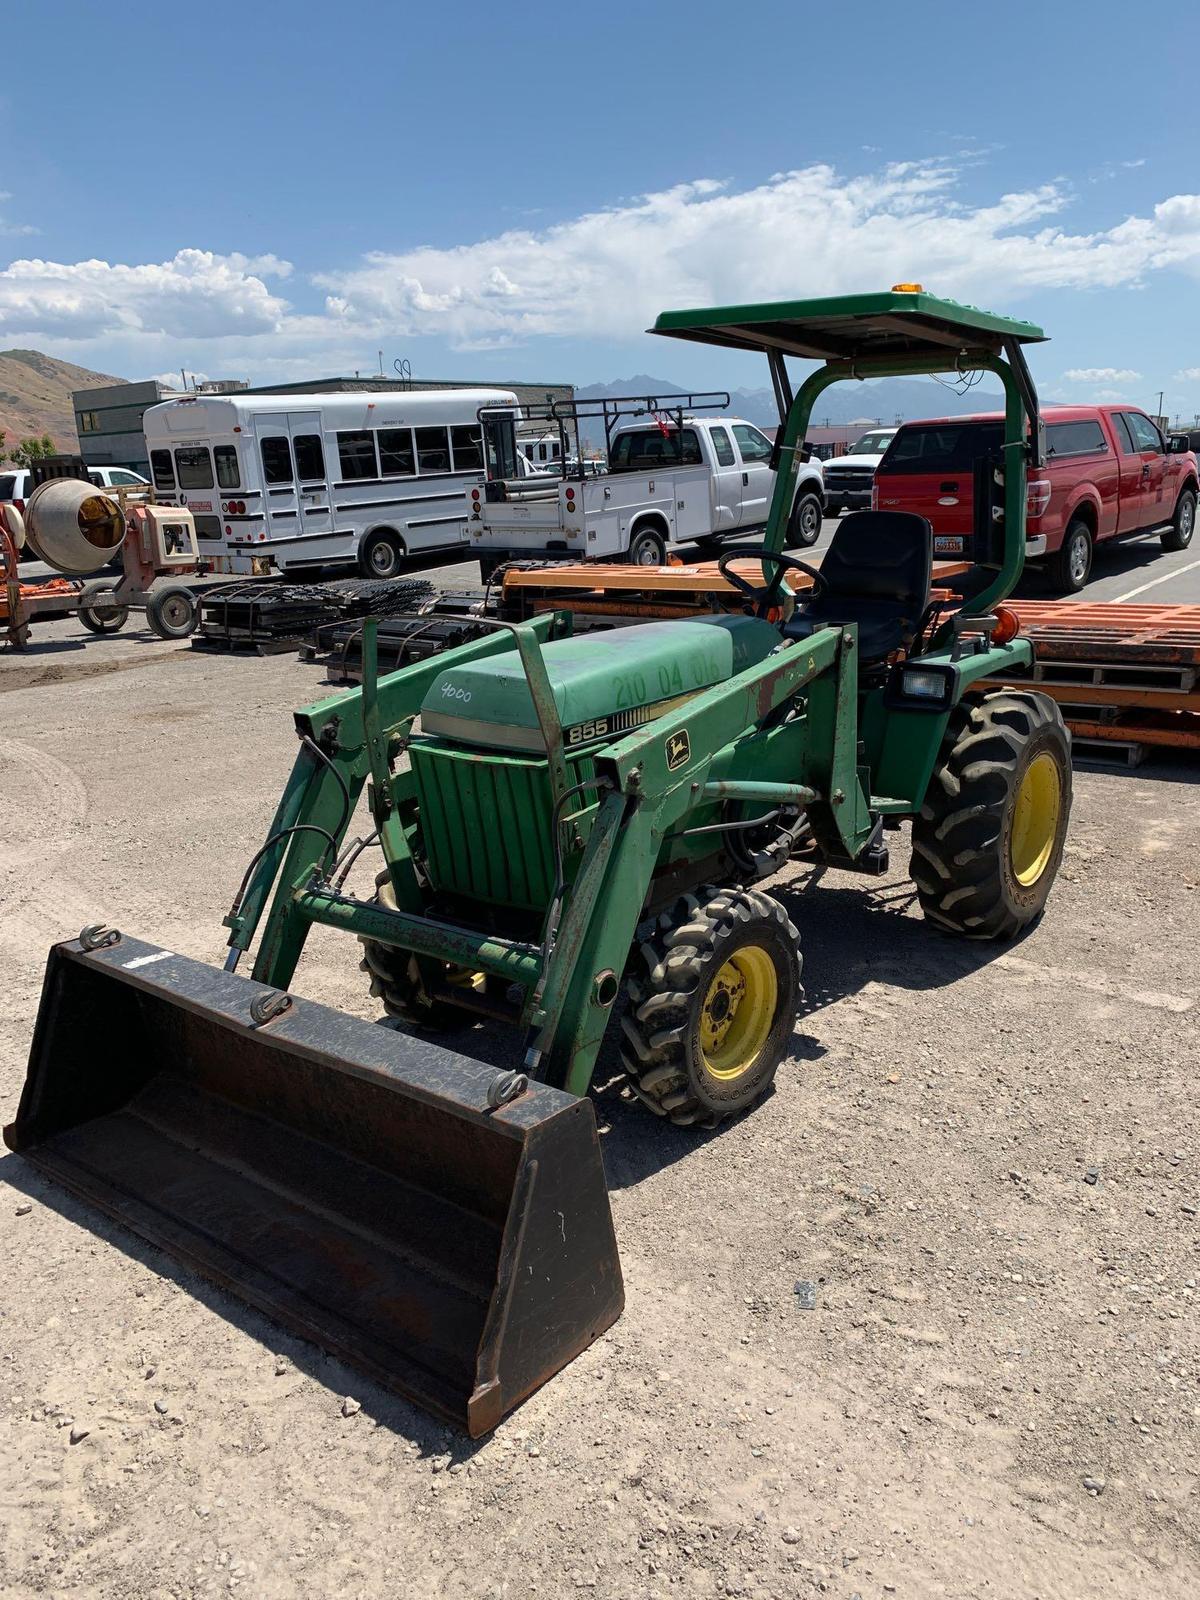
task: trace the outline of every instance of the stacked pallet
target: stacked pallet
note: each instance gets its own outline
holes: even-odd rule
[[[1060,703],[1078,753],[1135,766],[1154,745],[1200,751],[1200,606],[1179,605],[1093,604],[1050,601],[1008,603],[1035,647],[1036,661],[1030,680]]]
[[[320,626],[371,616],[390,616],[414,609],[432,595],[432,585],[426,580],[405,577],[391,580],[342,579],[320,584],[292,584],[281,578],[219,584],[205,591],[199,603],[199,625],[191,643],[196,649],[250,651],[263,655],[295,649]]]

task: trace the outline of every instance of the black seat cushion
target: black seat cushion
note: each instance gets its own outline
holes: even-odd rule
[[[865,511],[850,514],[840,522],[819,568],[827,586],[814,598],[799,606],[783,631],[787,637],[805,637],[821,627],[857,623],[861,658],[877,661],[901,646],[910,646],[929,601],[932,573],[932,530],[928,519],[912,513]]]

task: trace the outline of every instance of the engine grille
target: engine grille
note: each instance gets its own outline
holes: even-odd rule
[[[836,490],[864,492],[871,489],[875,471],[872,467],[857,468],[826,469],[824,480],[826,493]]]
[[[409,753],[419,801],[425,860],[437,891],[536,911],[548,905],[554,881],[549,773],[544,759],[489,753],[485,754],[417,740],[410,744]],[[592,760],[581,756],[568,763],[573,782],[593,776]]]

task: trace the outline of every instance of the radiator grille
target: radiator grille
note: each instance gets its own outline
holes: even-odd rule
[[[486,902],[539,910],[548,903],[553,885],[550,788],[547,764],[538,758],[475,752],[413,741],[410,746],[410,759],[418,793],[426,861],[436,889]],[[569,764],[572,782],[592,776],[592,762],[584,757]],[[585,795],[576,804],[586,806],[590,797]]]

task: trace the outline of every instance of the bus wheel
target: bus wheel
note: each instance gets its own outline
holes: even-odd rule
[[[360,547],[359,562],[360,571],[365,578],[388,579],[398,576],[405,550],[397,535],[388,530],[380,530],[369,535]]]

